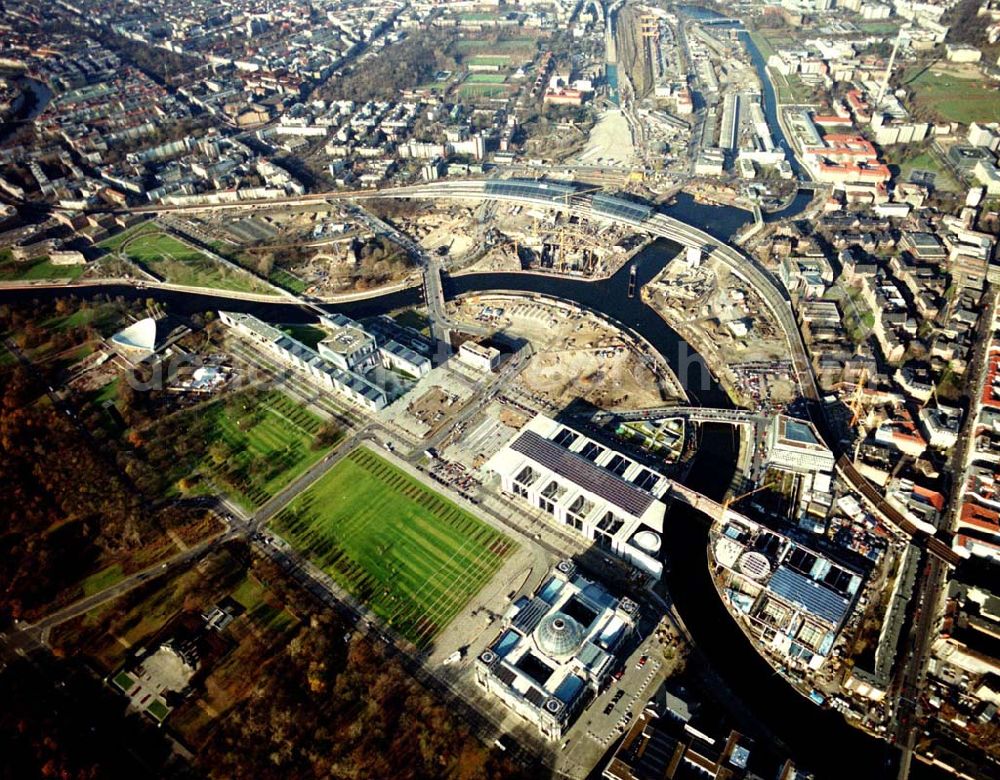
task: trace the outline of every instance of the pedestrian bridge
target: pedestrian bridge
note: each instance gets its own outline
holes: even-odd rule
[[[768,416],[740,409],[722,409],[686,406],[665,406],[622,411],[599,411],[595,413],[584,413],[593,423],[602,424],[615,420],[625,422],[648,421],[666,419],[682,419],[694,422],[705,422],[728,423],[734,425],[754,425],[765,424],[770,420]]]

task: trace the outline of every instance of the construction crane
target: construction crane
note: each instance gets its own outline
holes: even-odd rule
[[[567,207],[571,205],[571,199],[579,196],[601,191],[605,189],[603,186],[595,186],[579,190],[575,190],[564,195],[564,202]]]
[[[731,505],[747,497],[774,486],[777,482],[771,481],[755,488],[738,496],[729,498],[726,499],[723,504],[723,511],[727,511]]]
[[[848,406],[852,413],[850,428],[855,428],[861,417],[863,409],[863,398],[869,372],[867,367],[863,367]]]
[[[557,230],[559,242],[559,257],[560,263],[565,271],[567,247],[567,238],[574,238],[578,240],[582,243],[590,245],[590,257],[585,266],[585,270],[590,271],[597,261],[597,250],[605,248],[596,238],[580,230],[576,230],[566,225],[562,225]]]

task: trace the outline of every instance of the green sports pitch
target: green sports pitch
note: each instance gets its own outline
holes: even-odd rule
[[[425,647],[493,576],[516,547],[516,543],[365,447],[352,452],[274,519],[274,529],[295,548],[303,552],[339,584],[417,647]]]
[[[466,83],[483,84],[500,84],[504,83],[506,78],[503,74],[495,73],[470,73],[466,80]]]

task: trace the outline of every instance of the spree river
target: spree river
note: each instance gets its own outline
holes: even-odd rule
[[[707,664],[729,692],[721,696],[711,690],[702,691],[730,711],[734,723],[768,753],[787,755],[819,777],[871,779],[895,777],[896,750],[850,727],[837,712],[820,709],[796,692],[761,658],[724,607],[709,574],[707,554],[708,529],[703,517],[689,507],[673,506],[667,519],[664,548],[668,557],[667,580],[671,597]],[[627,297],[629,270],[627,266],[609,280],[593,282],[531,274],[477,274],[445,279],[446,295],[506,290],[547,295],[569,300],[610,317],[634,329],[663,355],[685,386],[694,404],[723,408],[732,405],[697,354],[638,297]],[[138,290],[125,284],[65,289],[0,290],[0,303],[23,303],[32,299],[51,300],[70,293],[83,298],[105,295],[161,301],[172,313],[187,315],[221,308],[252,313],[272,322],[295,323],[316,321],[313,313],[292,303],[260,303],[220,297],[150,289]],[[686,479],[690,487],[721,501],[733,475],[739,443],[735,428],[722,425],[703,425],[698,455]],[[683,193],[664,211],[725,241],[751,218],[748,212],[737,209],[699,204]],[[327,307],[359,319],[423,303],[419,290],[413,289]],[[678,246],[661,239],[638,254],[635,261],[639,286],[653,278],[680,251]],[[776,135],[783,141],[776,118],[774,99],[758,52],[750,50],[765,87],[765,112]],[[806,208],[810,193],[801,192],[786,209],[770,218],[791,216]]]
[[[820,777],[882,778],[891,776],[896,751],[850,727],[838,713],[816,707],[771,671],[727,612],[709,575],[707,555],[708,530],[703,515],[675,504],[666,521],[669,593],[705,660],[742,706],[731,708],[728,695],[720,697],[720,703],[731,710],[734,723],[767,750],[788,755]],[[667,361],[686,385],[693,403],[716,407],[730,406],[728,397],[704,368],[700,359],[672,329],[638,297],[628,298],[628,266],[607,281],[591,282],[530,274],[475,274],[446,279],[446,295],[503,290],[549,295],[572,301],[613,318],[639,332]],[[274,322],[314,322],[315,315],[290,303],[261,303],[150,289],[138,290],[124,285],[72,289],[77,296],[120,295],[132,299],[155,298],[176,314],[189,314],[222,308],[249,312]],[[739,442],[734,428],[720,425],[702,425],[701,446],[687,480],[692,488],[720,500],[732,479]],[[329,307],[353,317],[371,316],[422,303],[418,290],[410,290]],[[679,251],[678,245],[658,240],[635,257],[639,285],[649,282]],[[24,302],[30,299],[50,300],[66,294],[67,290],[49,289],[32,291],[0,290],[0,302]],[[704,693],[715,698],[715,692],[707,689]]]

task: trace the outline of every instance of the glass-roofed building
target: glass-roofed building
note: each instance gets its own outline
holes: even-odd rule
[[[745,518],[730,519],[720,530],[713,529],[710,535],[710,557],[713,562],[717,586],[729,608],[738,615],[769,653],[782,657],[793,667],[820,668],[828,657],[862,590],[866,572],[836,561],[816,550],[810,549],[790,537]]]
[[[834,457],[830,449],[822,443],[812,423],[782,415],[775,415],[768,431],[767,440],[767,465],[781,470],[802,473],[831,472],[834,466]]]
[[[475,672],[477,683],[527,721],[532,722],[547,739],[560,739],[579,711],[600,688],[618,665],[639,618],[637,605],[629,599],[617,599],[602,586],[578,574],[573,561],[565,560],[558,564],[532,597],[520,597],[504,615],[502,633],[476,659]]]

